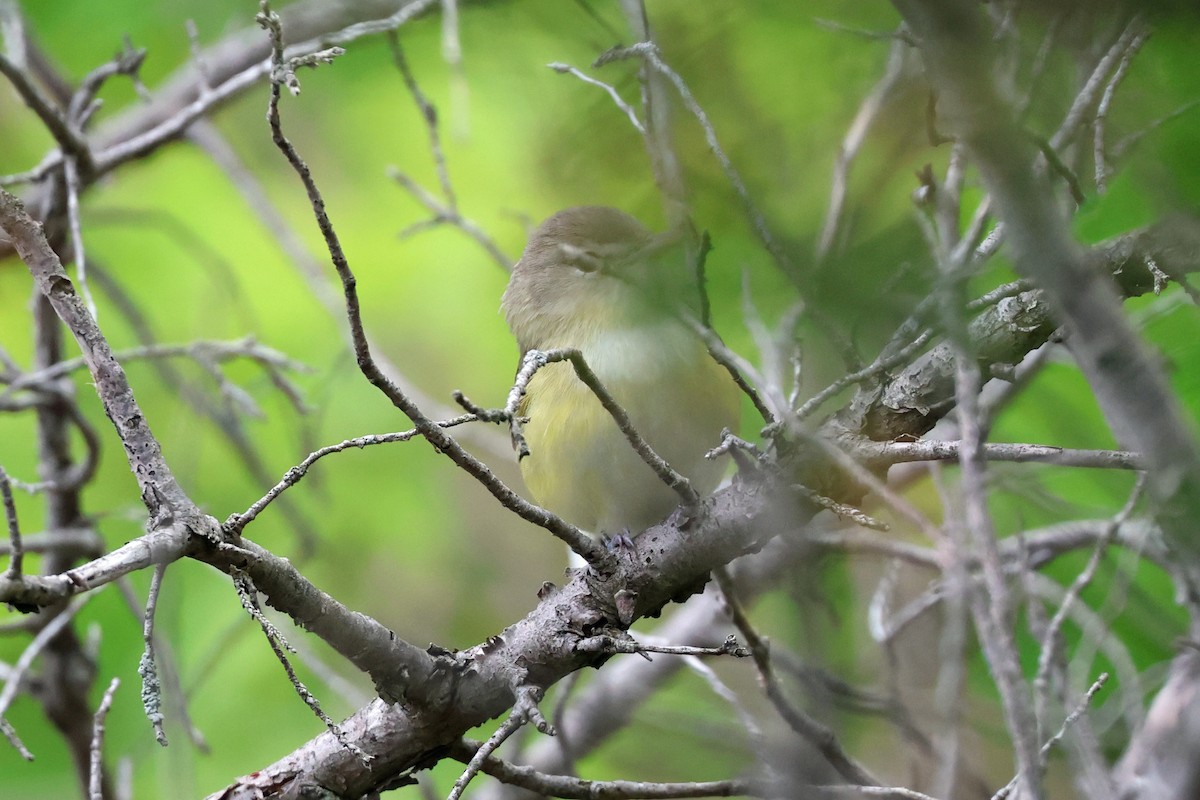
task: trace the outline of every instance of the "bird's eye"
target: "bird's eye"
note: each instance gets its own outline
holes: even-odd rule
[[[588,251],[583,251],[579,257],[573,260],[573,265],[582,272],[587,273],[595,272],[600,270],[602,263],[600,257],[593,253]]]
[[[559,246],[562,253],[564,262],[574,267],[581,272],[588,273],[599,271],[603,264],[603,259],[597,253],[592,250],[563,243]]]

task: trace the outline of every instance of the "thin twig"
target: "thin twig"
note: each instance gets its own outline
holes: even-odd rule
[[[968,621],[967,596],[970,591],[968,567],[959,549],[947,538],[941,559],[945,586],[942,634],[939,638],[937,655],[938,667],[933,696],[934,708],[938,725],[934,739],[938,765],[935,780],[932,784],[935,792],[951,797],[957,796],[956,785],[961,767],[961,731],[964,714],[963,694],[967,684],[967,649],[970,632]],[[898,626],[894,624],[890,626],[888,643],[894,642]]]
[[[1200,98],[1196,98],[1181,105],[1171,112],[1154,120],[1142,128],[1126,136],[1117,142],[1112,149],[1113,160],[1119,160],[1141,141],[1147,135],[1152,133],[1165,124],[1200,106]]]
[[[60,472],[49,479],[31,483],[26,483],[10,475],[12,486],[32,494],[47,491],[68,492],[83,486],[94,476],[99,460],[100,438],[92,424],[82,413],[72,393],[63,387],[51,384],[38,387],[37,394],[26,400],[6,402],[8,391],[0,393],[0,411],[16,410],[47,405],[52,405],[63,418],[75,425],[82,438],[85,449],[83,457],[71,465],[66,471]]]
[[[1040,761],[1044,762],[1051,749],[1060,742],[1069,728],[1085,714],[1096,693],[1104,686],[1108,679],[1108,673],[1102,673],[1090,687],[1075,708],[1066,718],[1056,733],[1042,745],[1038,753]],[[1004,800],[1009,797],[1017,786],[1020,776],[1019,774],[993,795],[991,800]]]
[[[749,648],[759,674],[759,678],[765,692],[779,714],[795,732],[817,749],[833,768],[849,782],[862,786],[880,786],[879,781],[845,751],[832,731],[824,725],[793,706],[783,695],[782,689],[771,667],[768,644],[753,627],[738,600],[734,584],[727,570],[723,569],[714,570],[714,576],[724,598],[727,612]]]
[[[223,529],[229,533],[239,533],[267,507],[286,490],[300,482],[314,463],[328,455],[354,448],[361,449],[368,446],[407,441],[419,434],[415,428],[407,431],[383,434],[373,434],[355,438],[321,448],[309,454],[298,464],[290,468],[276,485],[244,512],[230,515],[223,524]],[[440,421],[435,424],[443,427],[451,427],[476,420],[476,415],[468,414],[449,420]]]
[[[819,798],[835,798],[846,795],[850,800],[863,797],[877,798],[881,800],[939,800],[932,796],[915,790],[901,787],[838,785],[815,785],[804,787],[804,797],[811,797],[815,800]],[[820,794],[810,796],[809,791]]]
[[[651,644],[637,641],[631,636],[620,637],[606,634],[582,639],[576,644],[576,650],[583,652],[618,653],[631,654],[657,653],[682,656],[731,656],[737,658],[744,658],[751,655],[750,650],[740,645],[735,637],[731,635],[720,645],[713,647]]]
[[[0,51],[0,73],[8,79],[27,106],[35,113],[63,152],[87,161],[90,157],[88,144],[80,132],[73,128],[63,113],[51,99],[47,98],[26,74],[4,54]]]
[[[159,594],[167,566],[166,562],[155,565],[148,594],[143,620],[143,640],[144,650],[139,663],[138,672],[142,680],[141,698],[146,716],[152,724],[156,740],[164,748],[168,743],[163,724],[164,718],[161,711],[162,701],[162,691],[159,679],[155,653],[154,626]]]
[[[666,485],[679,495],[683,505],[692,506],[699,502],[699,496],[689,480],[658,455],[635,427],[623,407],[611,395],[587,363],[581,351],[572,347],[546,351],[530,350],[526,353],[506,405],[514,442],[520,458],[530,453],[522,431],[522,425],[516,410],[531,380],[539,370],[553,363],[564,361],[570,362],[577,376],[596,397],[615,422],[633,449]]]
[[[90,800],[104,800],[103,779],[104,774],[102,752],[106,718],[112,705],[114,694],[120,684],[120,678],[114,677],[108,687],[94,716],[90,755],[89,784],[88,788]]]
[[[1069,467],[1104,469],[1142,470],[1146,468],[1145,459],[1141,454],[1116,450],[1088,450],[1027,443],[1005,443],[987,442],[982,445],[982,451],[987,460],[1022,463],[1041,463]],[[934,440],[874,442],[865,439],[860,441],[861,449],[856,448],[856,455],[876,464],[894,464],[916,461],[955,460],[960,458],[964,445],[961,441]]]
[[[819,435],[814,434],[801,424],[795,423],[788,426],[788,432],[799,440],[817,448],[829,458],[837,468],[841,469],[851,478],[873,493],[896,513],[906,519],[931,540],[936,541],[941,538],[940,530],[923,514],[907,500],[874,473],[836,444]]]
[[[408,63],[396,31],[389,31],[387,38],[393,57],[393,61],[401,75],[403,81],[424,121],[429,139],[429,145],[442,192],[450,208],[457,208],[456,194],[449,176],[438,123],[438,114],[436,108],[421,89]]]
[[[511,763],[489,754],[482,761],[480,770],[503,782],[538,794],[571,800],[594,800],[598,798],[612,798],[616,800],[671,800],[675,798],[734,797],[744,796],[766,798],[781,796],[780,787],[761,780],[749,779],[733,779],[721,781],[666,783],[627,780],[595,781],[568,775],[543,773],[529,766]],[[450,757],[463,763],[470,763],[485,744],[476,740],[465,739],[451,745]]]
[[[1105,135],[1108,112],[1116,90],[1126,74],[1133,59],[1148,36],[1148,31],[1141,30],[1130,41],[1105,88],[1096,109],[1093,125],[1093,152],[1096,190],[1100,194],[1106,193],[1109,170],[1106,160],[1105,145]]]
[[[639,58],[670,81],[678,93],[684,105],[697,120],[701,127],[709,147],[736,193],[760,240],[782,270],[787,274],[794,274],[794,269],[790,259],[772,234],[763,215],[754,203],[743,180],[717,139],[715,129],[706,113],[697,101],[680,75],[670,68],[663,60],[656,43],[646,41],[623,47],[612,48],[599,56],[592,65],[597,68],[612,62],[632,58]]]
[[[281,633],[264,615],[258,603],[257,590],[247,575],[234,569],[230,574],[244,608],[259,624],[261,629],[277,659],[281,663],[294,690],[310,709],[323,723],[340,745],[352,753],[365,765],[369,765],[375,757],[363,750],[325,713],[316,697],[297,676],[285,651],[295,651]]]
[[[4,468],[0,465],[0,498],[3,502],[9,537],[10,547],[10,562],[6,570],[6,577],[12,580],[20,580],[23,570],[23,559],[24,551],[14,499],[8,474]]]
[[[1072,197],[1077,206],[1085,203],[1086,197],[1078,177],[1070,167],[1064,162],[1050,142],[1043,138],[1034,136],[1033,141],[1038,147],[1046,162],[1054,172],[1064,179]]]
[[[457,133],[466,138],[469,92],[469,87],[464,70],[463,49],[460,41],[458,4],[457,0],[440,0],[441,8],[441,48],[443,62],[448,66],[451,110],[458,127]]]
[[[450,178],[439,127],[439,117],[436,108],[421,89],[406,59],[398,37],[390,31],[388,38],[395,64],[424,121],[429,140],[429,145],[444,200],[439,201],[410,177],[397,169],[391,167],[387,172],[433,215],[430,219],[411,226],[401,233],[402,238],[423,229],[448,224],[458,228],[479,244],[503,270],[508,271],[513,262],[478,224],[462,215],[459,209],[457,196]],[[457,32],[457,24],[451,28]]]
[[[1044,797],[1036,767],[1036,723],[1019,661],[1012,625],[1013,604],[1004,573],[993,521],[988,508],[985,443],[988,436],[979,411],[981,371],[969,337],[966,324],[958,310],[966,286],[952,278],[962,274],[963,261],[946,261],[944,252],[941,261],[942,272],[949,280],[944,296],[943,313],[954,358],[956,403],[961,442],[959,450],[965,533],[951,537],[958,548],[972,543],[980,558],[986,594],[964,586],[983,650],[1000,695],[1009,733],[1012,738],[1019,772],[1023,774],[1022,790],[1033,800]],[[951,526],[952,532],[958,533],[957,526]]]
[[[731,350],[713,330],[698,321],[693,321],[692,328],[704,341],[711,357],[726,370],[740,390],[749,398],[766,425],[776,424],[777,417],[755,386],[763,381],[762,376],[748,360]]]
[[[711,691],[728,705],[734,713],[750,741],[753,750],[759,762],[759,767],[774,778],[776,772],[769,762],[767,738],[755,716],[734,690],[703,659],[693,656],[683,656],[682,661],[685,666],[703,679]]]
[[[886,531],[890,528],[886,523],[869,516],[864,512],[847,504],[841,503],[801,485],[796,484],[791,488],[811,502],[830,511],[839,517],[845,519],[849,519],[865,528],[882,531]]]
[[[1073,605],[1093,579],[1105,554],[1117,531],[1130,517],[1143,492],[1145,477],[1144,472],[1139,477],[1126,503],[1113,518],[1097,540],[1086,565],[1069,586],[1061,602],[1040,637],[1040,651],[1033,683],[1036,716],[1039,732],[1044,729],[1046,721],[1046,707],[1049,700],[1051,667],[1057,663],[1062,645],[1061,631]]]
[[[458,800],[469,783],[482,769],[485,761],[501,744],[527,723],[534,723],[542,732],[553,734],[553,730],[542,717],[537,707],[542,697],[542,690],[536,687],[524,686],[517,689],[515,705],[509,715],[498,729],[476,750],[467,763],[466,768],[456,781],[448,796],[448,800]]]
[[[1142,33],[1143,26],[1139,17],[1133,17],[1124,28],[1114,43],[1097,62],[1085,81],[1083,86],[1075,97],[1060,126],[1050,138],[1048,144],[1051,150],[1057,152],[1070,142],[1087,119],[1090,110],[1103,90],[1107,79],[1116,64],[1127,50],[1131,41]]]
[[[839,147],[834,166],[828,208],[818,241],[815,260],[820,264],[828,257],[837,238],[849,190],[849,175],[854,162],[888,97],[901,82],[911,45],[892,34],[893,39],[884,73],[864,98]]]
[[[406,174],[396,168],[388,168],[387,174],[404,188],[432,214],[432,218],[411,225],[400,233],[401,238],[412,235],[418,231],[444,224],[449,224],[459,229],[480,245],[494,262],[506,272],[511,270],[514,260],[502,251],[493,238],[487,234],[479,224],[461,214],[456,207],[441,202]]]
[[[98,592],[92,592],[74,600],[64,608],[37,633],[25,648],[10,671],[4,687],[0,694],[0,718],[3,718],[16,696],[24,675],[28,671],[34,660],[49,643]]]
[[[113,356],[123,363],[134,361],[182,357],[211,363],[239,358],[246,358],[260,365],[269,373],[285,370],[300,372],[311,372],[311,368],[271,348],[261,345],[252,336],[235,340],[223,341],[197,341],[179,345],[149,344],[116,352]],[[67,374],[87,367],[87,361],[82,357],[61,360],[40,370],[21,374],[11,381],[4,394],[50,382]]]
[[[802,421],[816,411],[823,403],[843,389],[850,385],[867,381],[886,372],[896,366],[907,361],[910,357],[920,351],[928,342],[932,336],[932,331],[926,330],[921,333],[910,343],[898,350],[887,354],[881,353],[870,365],[841,377],[813,396],[795,411],[795,418]]]
[[[665,215],[671,227],[688,223],[690,213],[685,171],[674,143],[674,117],[668,102],[665,76],[643,62],[637,72],[643,120],[646,132],[642,138],[650,163],[650,169],[662,200]],[[644,0],[618,0],[617,4],[624,16],[633,41],[652,43],[654,36]]]
[[[1015,296],[1035,288],[1032,282],[1027,279],[1020,279],[1002,285],[980,296],[969,301],[966,305],[967,311],[976,311],[994,305],[1004,299]]]
[[[727,429],[723,429],[720,444],[705,453],[705,459],[714,459],[723,455],[729,454],[740,464],[741,462],[736,454],[740,451],[749,455],[756,461],[762,463],[768,459],[768,454],[756,444],[737,436]]]
[[[113,58],[90,71],[80,82],[79,87],[71,97],[67,107],[67,122],[80,131],[84,130],[98,106],[96,97],[103,85],[108,79],[117,75],[128,76],[136,86],[140,85],[138,74],[148,52],[143,48],[133,48],[127,36],[122,48]],[[78,158],[80,154],[72,154],[73,158]],[[86,162],[79,166],[86,167]]]
[[[7,720],[0,718],[0,734],[3,734],[13,748],[16,750],[23,760],[30,762],[34,761],[35,757],[24,744],[12,726]]]
[[[559,62],[553,62],[545,65],[559,74],[570,74],[584,82],[601,88],[605,90],[619,109],[626,115],[630,122],[639,134],[646,135],[646,129],[637,116],[636,110],[624,100],[612,85],[587,75],[571,65]]]
[[[76,277],[81,296],[93,318],[98,318],[96,306],[87,277],[87,267],[86,254],[83,239],[79,206],[79,197],[83,187],[79,172],[79,165],[75,158],[71,157],[64,162],[64,171],[67,199],[67,208],[68,228],[70,233],[71,249],[75,265]]]

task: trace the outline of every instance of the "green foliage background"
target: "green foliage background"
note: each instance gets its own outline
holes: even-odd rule
[[[924,96],[903,97],[888,110],[852,178],[847,245],[819,268],[811,263],[837,147],[862,98],[881,74],[889,45],[823,27],[820,18],[880,31],[893,29],[898,18],[887,3],[650,1],[647,5],[667,59],[688,81],[759,204],[802,268],[795,284],[781,276],[758,245],[693,119],[677,114],[677,137],[692,189],[697,224],[710,230],[717,248],[708,262],[717,326],[736,351],[752,354],[739,299],[743,269],[763,316],[772,321],[804,290],[806,302],[837,322],[869,354],[928,288],[930,272],[909,196],[924,162],[944,163],[946,149],[930,150],[923,131]],[[234,364],[228,371],[264,412],[244,424],[273,477],[319,445],[408,426],[388,402],[358,376],[339,331],[229,180],[197,147],[179,142],[118,172],[86,196],[83,210],[88,257],[128,292],[163,343],[253,336],[313,367],[298,379],[312,412],[300,416],[253,364]],[[301,73],[303,94],[283,101],[284,128],[312,167],[358,279],[366,320],[380,350],[429,396],[448,406],[453,388],[488,406],[502,403],[518,356],[497,308],[507,276],[472,242],[450,228],[398,238],[426,213],[384,173],[391,164],[432,188],[436,179],[424,129],[381,37],[356,41],[334,65]],[[460,20],[465,65],[461,85],[442,60],[440,22],[430,17],[403,28],[401,39],[422,86],[440,110],[447,160],[462,206],[515,260],[530,223],[571,204],[611,203],[660,226],[661,209],[641,141],[603,93],[543,66],[557,60],[585,68],[602,49],[629,37],[613,3],[594,3],[603,25],[561,0],[467,4]],[[416,442],[337,454],[317,466],[290,497],[317,537],[311,554],[277,506],[247,528],[248,537],[297,561],[317,585],[415,642],[467,648],[530,609],[542,580],[557,580],[566,561],[560,544],[501,510],[486,493],[425,444]],[[172,646],[194,719],[212,750],[199,756],[168,709],[169,749],[158,748],[138,702],[140,626],[112,586],[80,613],[82,627],[100,633],[98,693],[114,674],[123,680],[108,726],[107,754],[134,763],[136,797],[196,797],[284,755],[322,729],[298,699],[223,575],[185,561],[168,570],[157,626]],[[151,90],[190,59],[184,20],[194,19],[204,44],[252,23],[256,2],[24,2],[31,30],[67,76],[76,79],[114,54],[124,35],[150,52],[142,76]],[[688,675],[638,715],[643,724],[583,764],[586,775],[654,779],[719,778],[737,772],[742,749],[720,732],[729,711]],[[871,681],[879,661],[864,630],[864,608],[878,564],[858,571],[833,559],[765,602],[761,612],[774,636],[856,678]],[[1200,200],[1200,112],[1191,112],[1152,132],[1115,177],[1109,195],[1089,197],[1078,218],[1079,237],[1094,242]],[[262,494],[215,425],[165,388],[144,361],[127,367],[139,399],[186,491],[218,519],[244,509]],[[999,469],[993,507],[1004,533],[1074,515],[1109,515],[1122,504],[1131,476],[1024,466]],[[1120,90],[1112,128],[1122,135],[1200,95],[1200,73],[1192,68],[1200,37],[1191,17],[1163,17]],[[1070,363],[1054,364],[1002,418],[993,438],[1083,447],[1114,446],[1084,382]],[[261,85],[215,115],[216,124],[321,262],[323,248],[299,185],[271,142],[265,121],[266,88]],[[0,746],[0,795],[12,799],[67,796],[76,791],[65,751],[32,700],[21,698],[9,718],[38,759],[30,765]],[[83,408],[105,438],[101,470],[84,503],[110,548],[139,535],[144,513],[122,453],[84,375],[78,376]],[[1129,304],[1171,368],[1186,407],[1200,414],[1200,356],[1194,311],[1173,295]],[[1180,625],[1164,578],[1143,567],[1116,628],[1141,669],[1162,662]],[[7,88],[0,92],[0,174],[36,165],[52,143],[32,115]],[[22,263],[0,261],[0,343],[24,366],[30,360],[29,276]],[[37,480],[32,417],[0,415],[0,464],[24,481]],[[808,321],[804,385],[811,394],[839,373],[820,323]],[[502,431],[480,431],[467,440],[508,481],[519,484]],[[117,350],[138,344],[129,322],[97,288],[101,323]],[[109,81],[100,120],[138,102],[128,83]],[[633,103],[638,93],[633,65],[620,63],[599,73]],[[303,666],[301,672],[336,719],[354,708]],[[40,530],[40,499],[19,496],[22,529]],[[850,746],[889,740],[864,724],[850,727]],[[931,486],[920,485],[912,497],[936,518],[941,504]],[[748,666],[721,665],[722,675],[753,692]],[[27,637],[0,638],[0,660],[15,660]],[[1011,278],[1002,261],[977,281],[981,290]],[[996,780],[1009,775],[1001,734],[994,732]],[[219,403],[212,381],[191,364],[177,364]],[[1049,101],[1029,121],[1044,134],[1055,120]],[[320,643],[293,632],[324,660],[347,674]],[[1055,565],[1054,574],[1069,582],[1083,557]],[[789,596],[823,594],[820,605],[797,609]],[[903,764],[881,764],[881,774],[903,781]],[[149,576],[135,575],[130,582],[143,598]],[[981,682],[982,707],[1000,724]],[[442,792],[455,767],[437,769]],[[368,683],[348,677],[365,697]]]

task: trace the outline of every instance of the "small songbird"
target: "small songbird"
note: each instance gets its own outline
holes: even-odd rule
[[[723,428],[736,429],[741,398],[729,374],[711,357],[702,341],[680,314],[681,308],[695,309],[701,296],[696,277],[688,267],[678,233],[653,234],[632,217],[613,208],[592,206],[564,209],[536,228],[512,274],[501,305],[523,355],[532,349],[576,348],[649,445],[702,494],[710,493],[719,482],[724,465],[703,456],[719,443]],[[566,361],[544,366],[531,381],[518,412],[529,420],[523,428],[530,454],[520,462],[525,484],[538,503],[591,534],[617,536],[634,534],[664,519],[680,499],[637,454],[607,411]]]

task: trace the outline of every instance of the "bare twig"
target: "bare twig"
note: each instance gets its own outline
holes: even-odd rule
[[[444,201],[440,201],[410,177],[397,169],[391,167],[387,172],[433,215],[430,219],[411,226],[401,233],[402,237],[415,233],[419,230],[445,224],[458,228],[481,246],[501,269],[509,271],[513,262],[477,223],[463,216],[459,209],[456,192],[450,179],[439,128],[439,119],[436,108],[421,89],[406,59],[398,37],[390,31],[389,40],[394,62],[423,119],[428,133],[430,148]],[[452,48],[458,53],[457,26],[445,18],[444,32],[454,31]],[[461,75],[456,73],[455,80],[461,79]]]
[[[99,460],[100,441],[97,432],[88,419],[84,416],[70,391],[64,387],[52,384],[45,384],[38,387],[37,393],[30,398],[11,401],[7,400],[8,391],[0,393],[0,411],[9,411],[27,408],[54,407],[64,422],[72,423],[81,435],[85,448],[84,456],[69,467],[48,479],[32,483],[25,483],[10,475],[9,479],[13,486],[30,493],[35,493],[51,490],[66,492],[82,487],[93,477]]]
[[[624,100],[612,85],[587,75],[571,65],[559,62],[554,62],[546,65],[551,69],[560,74],[569,74],[588,84],[596,86],[606,91],[615,104],[627,117],[632,125],[639,134],[646,135],[646,129],[638,118],[636,110]]]
[[[749,398],[766,425],[773,425],[777,420],[776,415],[755,386],[762,383],[762,377],[750,362],[730,349],[712,329],[697,320],[690,326],[704,341],[712,358],[724,368],[742,392]]]
[[[1093,152],[1096,190],[1101,194],[1106,193],[1109,170],[1106,158],[1105,139],[1107,116],[1116,90],[1126,73],[1132,61],[1148,36],[1148,31],[1138,30],[1128,43],[1097,105],[1093,127]]]
[[[649,158],[651,171],[660,194],[668,223],[673,227],[687,222],[690,214],[685,171],[674,143],[674,119],[667,97],[666,77],[643,62],[637,73],[640,90],[642,116],[646,132],[642,139]],[[640,42],[653,42],[654,34],[644,0],[618,0],[617,4],[622,12],[633,40]]]
[[[103,741],[105,730],[105,721],[112,704],[115,692],[121,683],[119,677],[114,677],[108,687],[94,716],[93,733],[90,750],[90,770],[88,790],[90,800],[104,800],[103,782]]]
[[[861,369],[843,376],[810,398],[796,410],[795,415],[798,420],[803,420],[819,409],[822,404],[847,386],[868,381],[907,361],[927,344],[932,336],[932,332],[927,330],[922,332],[908,344],[896,351],[881,354],[869,365]]]
[[[1127,135],[1113,146],[1112,155],[1115,160],[1119,160],[1141,141],[1145,136],[1155,131],[1163,125],[1187,113],[1200,105],[1200,98],[1196,98],[1181,105],[1168,114],[1156,119],[1141,129]]]
[[[598,68],[614,61],[638,58],[672,83],[688,111],[696,118],[702,129],[709,147],[736,193],[760,240],[782,270],[789,275],[794,273],[791,260],[772,234],[761,212],[753,202],[742,178],[717,140],[715,129],[706,113],[697,101],[680,75],[670,68],[662,59],[657,45],[647,40],[625,47],[614,47],[597,58],[593,65]]]
[[[984,447],[987,436],[979,410],[981,373],[976,355],[972,350],[965,322],[958,313],[962,287],[951,285],[945,293],[944,313],[955,363],[955,396],[961,440],[959,461],[965,510],[964,521],[969,537],[981,561],[986,594],[964,585],[981,644],[1000,694],[1009,733],[1012,738],[1023,792],[1034,800],[1044,797],[1036,765],[1036,724],[1019,661],[1012,625],[1013,604],[1003,570],[993,522],[987,506],[986,457]],[[943,262],[942,267],[946,273],[960,273],[961,262]]]
[[[828,457],[834,465],[863,487],[875,493],[885,504],[902,517],[906,519],[931,540],[936,541],[941,538],[940,531],[929,519],[897,492],[834,442],[828,441],[823,435],[810,433],[803,425],[796,423],[788,426],[788,432],[802,441],[817,448]]]
[[[845,751],[832,731],[822,724],[791,704],[783,695],[783,691],[771,667],[768,644],[755,630],[741,606],[732,580],[725,569],[715,570],[713,575],[721,589],[730,618],[747,643],[759,674],[760,681],[766,694],[780,715],[796,733],[818,750],[837,772],[852,783],[861,786],[880,786],[879,781]]]
[[[440,0],[442,29],[441,47],[443,60],[448,67],[452,114],[456,119],[459,133],[465,135],[467,122],[469,88],[463,66],[463,52],[460,40],[459,25],[458,0]]]
[[[852,800],[863,797],[876,798],[880,800],[937,800],[937,798],[915,790],[903,787],[865,786],[843,785],[816,785],[803,787],[804,797],[811,797],[815,800],[823,800],[827,798],[833,800],[837,798],[846,797]]]
[[[84,130],[98,106],[97,95],[104,84],[108,79],[117,75],[127,76],[133,81],[136,87],[141,87],[138,75],[147,53],[144,48],[134,48],[127,37],[121,49],[113,58],[90,71],[80,82],[79,87],[71,97],[67,107],[67,121],[80,131]],[[71,154],[77,158],[79,154]]]
[[[703,660],[694,656],[684,656],[682,660],[685,666],[703,679],[713,693],[727,704],[737,717],[738,721],[746,733],[753,751],[761,768],[774,777],[775,771],[768,761],[768,745],[766,737],[754,714],[741,699],[736,691],[723,681],[716,671]]]
[[[244,609],[258,622],[274,654],[283,667],[295,691],[310,709],[325,725],[330,732],[342,746],[351,752],[365,765],[370,763],[373,758],[348,737],[337,723],[332,720],[323,710],[318,700],[297,676],[285,651],[294,651],[280,632],[264,615],[258,603],[257,590],[247,575],[234,570],[231,575]]]
[[[158,673],[155,652],[154,626],[159,594],[167,565],[167,563],[156,564],[153,572],[143,618],[143,640],[144,650],[137,670],[142,680],[141,696],[144,710],[153,727],[156,741],[162,746],[167,746],[168,742],[163,726],[164,717],[161,711],[162,693]]]
[[[4,468],[0,465],[0,497],[3,503],[10,544],[10,562],[5,573],[7,578],[19,581],[22,575],[24,550],[9,476]]]
[[[113,356],[123,363],[132,361],[182,357],[209,363],[244,358],[260,364],[272,377],[282,370],[309,372],[312,368],[273,349],[260,344],[251,336],[236,340],[222,341],[197,341],[179,345],[151,344],[116,352]],[[48,383],[62,376],[87,367],[87,361],[82,357],[59,361],[43,369],[21,374],[9,383],[4,395],[23,389]],[[296,393],[293,389],[284,393],[290,397]]]
[[[981,445],[986,460],[1025,463],[1041,463],[1069,467],[1138,470],[1145,469],[1145,460],[1140,454],[1116,450],[1087,450],[1026,443],[1002,443],[988,442]],[[929,439],[912,442],[901,441],[879,442],[860,440],[861,449],[856,445],[856,455],[880,465],[915,461],[954,460],[959,458],[964,446],[962,442]]]
[[[730,635],[720,646],[710,647],[653,644],[636,641],[632,636],[620,637],[605,634],[581,640],[577,645],[578,650],[596,652],[634,654],[657,653],[682,656],[731,656],[737,658],[744,658],[751,655],[750,649],[740,646],[735,636]]]
[[[421,89],[408,63],[396,32],[391,30],[387,36],[395,64],[424,121],[429,138],[429,144],[440,186],[449,207],[457,208],[457,198],[449,176],[438,124],[438,114],[436,108]]]
[[[1070,167],[1062,160],[1057,151],[1047,140],[1036,136],[1032,139],[1038,147],[1046,162],[1054,172],[1063,178],[1076,205],[1081,205],[1085,202],[1086,197],[1078,177]]]
[[[25,648],[9,673],[3,689],[0,693],[0,717],[2,719],[16,696],[24,675],[28,671],[34,660],[56,635],[63,630],[66,626],[90,599],[96,596],[94,592],[73,601],[62,610],[37,633]]]
[[[911,44],[903,40],[894,32],[888,35],[892,42],[884,73],[863,100],[840,145],[834,166],[829,204],[816,249],[817,263],[824,261],[830,253],[837,238],[848,194],[850,170],[871,128],[892,92],[902,83],[910,56]],[[818,20],[818,24],[834,24]]]
[[[734,779],[722,781],[667,783],[622,780],[594,781],[567,775],[546,774],[531,767],[514,764],[497,758],[489,753],[481,761],[480,770],[508,784],[536,793],[571,800],[593,800],[598,797],[611,798],[615,800],[668,800],[675,798],[731,797],[739,796],[770,797],[781,787],[775,787],[766,782],[749,779]],[[451,757],[463,763],[470,763],[486,743],[465,739],[451,746]]]
[[[0,734],[3,734],[10,744],[18,753],[23,760],[30,762],[35,759],[34,755],[28,749],[21,740],[12,726],[7,720],[0,718]]]
[[[462,215],[455,205],[441,202],[406,174],[395,168],[389,168],[386,173],[404,188],[432,214],[431,218],[408,227],[400,233],[401,237],[412,235],[419,230],[443,224],[449,224],[459,229],[479,244],[496,264],[505,271],[510,271],[514,260],[502,251],[493,238],[486,233],[478,223]]]
[[[415,428],[405,432],[366,435],[321,448],[309,454],[298,464],[287,471],[278,483],[244,512],[230,515],[223,524],[223,528],[230,533],[239,533],[284,491],[300,482],[314,463],[328,455],[353,448],[361,449],[368,446],[407,441],[419,434]],[[443,427],[451,427],[476,420],[476,415],[468,414],[449,420],[440,421],[435,424]]]
[[[1033,288],[1032,282],[1024,279],[1009,282],[971,300],[965,306],[968,311],[977,311],[997,303],[1006,298],[1016,296]]]
[[[79,166],[76,158],[72,157],[64,162],[64,171],[67,200],[67,213],[72,251],[76,274],[81,294],[87,307],[93,318],[98,316],[96,307],[87,278],[87,270],[86,253],[83,240],[79,207],[79,197],[82,190],[82,183],[79,173]]]
[[[456,781],[448,796],[448,800],[458,800],[469,783],[481,770],[486,759],[508,738],[527,723],[534,723],[541,732],[554,735],[553,729],[543,718],[538,708],[538,704],[542,698],[542,689],[531,686],[523,686],[516,689],[516,701],[512,710],[502,725],[480,746],[467,762],[466,768]]]
[[[1112,71],[1128,50],[1132,41],[1143,34],[1143,22],[1136,17],[1128,22],[1116,40],[1096,63],[1071,105],[1059,127],[1049,140],[1049,148],[1053,151],[1058,151],[1068,144],[1086,121],[1098,98],[1102,93]]]
[[[530,454],[522,432],[522,425],[516,410],[531,380],[539,370],[555,362],[569,361],[577,376],[592,392],[612,418],[633,449],[666,485],[678,494],[683,505],[693,506],[700,500],[699,495],[686,477],[678,472],[659,456],[637,430],[624,409],[611,395],[588,365],[581,351],[569,347],[547,351],[529,350],[525,355],[505,408],[510,424],[514,441],[520,458]]]
[[[811,502],[830,511],[841,518],[851,520],[857,524],[870,529],[882,531],[887,531],[890,527],[885,523],[870,516],[856,508],[833,500],[801,485],[794,485],[793,489],[799,494]]]
[[[64,153],[87,160],[91,157],[88,144],[81,133],[73,127],[64,114],[51,99],[46,97],[33,82],[30,77],[4,54],[0,52],[0,71],[10,82],[25,103],[38,117]]]
[[[1061,632],[1072,606],[1078,599],[1085,588],[1091,583],[1108,548],[1120,527],[1128,520],[1141,496],[1145,481],[1143,474],[1138,480],[1125,505],[1113,518],[1097,540],[1083,570],[1075,577],[1054,614],[1047,623],[1045,630],[1040,634],[1040,651],[1033,683],[1036,715],[1039,731],[1044,730],[1046,723],[1046,707],[1049,701],[1050,685],[1050,671],[1058,660],[1062,645]]]
[[[1102,673],[1087,691],[1077,706],[1065,719],[1057,732],[1042,745],[1039,751],[1039,760],[1043,765],[1051,749],[1059,743],[1065,735],[1068,729],[1085,714],[1096,693],[1104,686],[1108,679],[1108,673]],[[1020,775],[1016,775],[1007,785],[1003,787],[992,796],[991,800],[1005,800],[1017,787]]]

